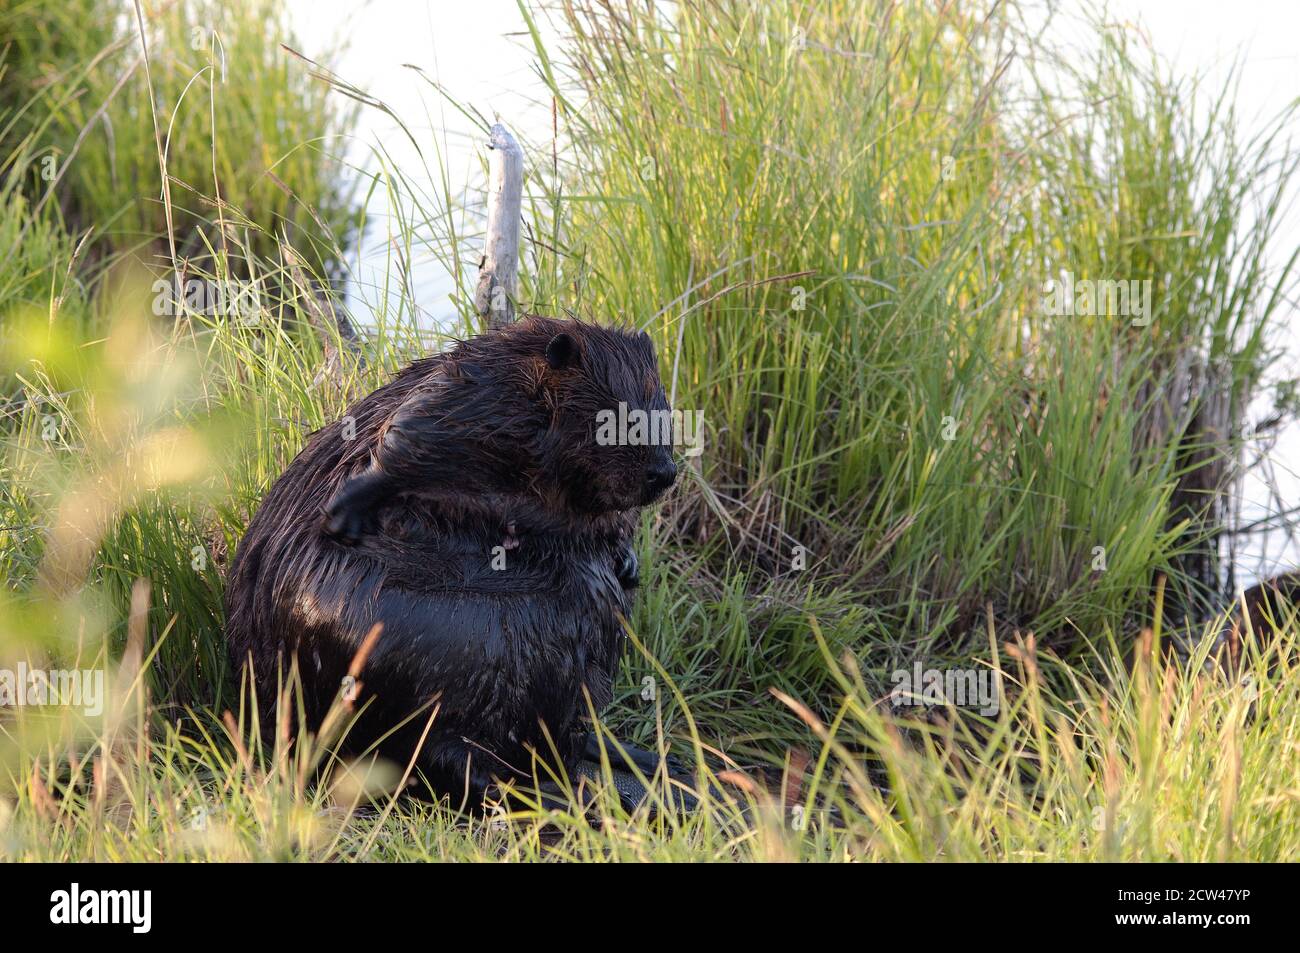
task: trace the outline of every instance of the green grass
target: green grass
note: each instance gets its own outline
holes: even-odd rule
[[[1196,506],[1186,532],[1172,533],[1171,505],[1190,447],[1202,442],[1198,404],[1214,386],[1228,394],[1230,431],[1266,360],[1261,337],[1293,276],[1259,274],[1274,207],[1297,158],[1258,142],[1242,146],[1229,108],[1195,113],[1190,89],[1142,62],[1117,30],[1107,29],[1095,59],[1079,65],[1042,49],[1064,91],[1011,106],[1013,95],[1037,79],[1024,62],[1018,87],[999,69],[998,44],[1017,38],[1011,18],[960,5],[841,3],[687,4],[676,19],[604,14],[597,5],[568,4],[566,61],[582,67],[553,81],[569,139],[559,177],[542,200],[569,244],[534,270],[529,295],[547,307],[615,315],[652,327],[678,371],[676,403],[702,410],[710,427],[700,480],[727,498],[723,513],[683,513],[692,530],[719,535],[770,574],[787,566],[793,544],[907,596],[891,624],[959,639],[990,598],[1004,621],[1045,632],[1112,621],[1147,597],[1155,571],[1180,575],[1174,556],[1212,529]],[[1134,328],[1120,315],[1054,318],[1041,312],[1043,281],[1063,270],[1094,278],[1152,279],[1154,312],[1149,328]],[[1234,239],[1254,200],[1264,204],[1255,229]],[[1106,573],[1091,571],[1095,546],[1106,546]]]
[[[1209,589],[1245,407],[1276,354],[1271,330],[1295,289],[1294,260],[1270,270],[1273,232],[1298,156],[1280,137],[1293,115],[1246,141],[1227,96],[1207,103],[1114,27],[1098,27],[1089,53],[1035,46],[1031,62],[1017,7],[834,0],[828,3],[681,2],[672,15],[577,2],[527,16],[555,16],[560,47],[535,46],[556,101],[557,145],[530,144],[523,305],[645,326],[656,338],[673,406],[703,412],[706,449],[640,534],[643,586],[630,628],[635,640],[604,723],[622,740],[669,747],[715,771],[738,767],[763,782],[692,818],[628,816],[606,798],[596,816],[533,809],[476,820],[386,796],[404,765],[368,771],[338,763],[320,738],[268,753],[253,746],[220,641],[222,571],[258,501],[308,436],[424,349],[411,293],[387,297],[358,353],[330,319],[347,241],[375,202],[401,210],[389,236],[392,285],[405,289],[413,255],[430,251],[467,283],[481,242],[436,148],[419,143],[434,192],[377,146],[380,169],[355,216],[335,176],[355,90],[318,76],[266,37],[287,37],[278,5],[174,4],[146,17],[152,89],[135,73],[110,96],[140,46],[127,18],[9,3],[0,14],[13,36],[0,127],[9,184],[0,195],[0,369],[8,391],[0,431],[0,668],[25,659],[107,666],[114,701],[99,719],[24,708],[0,716],[0,857],[27,859],[974,859],[1295,860],[1298,854],[1296,620],[1280,620],[1233,675],[1205,672],[1203,627],[1181,617]],[[993,716],[941,705],[919,718],[885,703],[894,671],[914,664],[997,672],[1005,702]],[[190,275],[257,284],[258,313],[151,315],[152,281],[170,254],[169,218]],[[1060,274],[1152,282],[1152,317],[1046,314],[1043,283]],[[179,101],[169,159],[171,215],[161,189],[153,116],[168,126]],[[68,160],[52,201],[42,204],[44,156]],[[188,45],[193,25],[225,23],[202,51]],[[241,65],[214,83],[221,47]],[[459,334],[473,328],[468,293],[461,293]],[[90,119],[106,101],[115,141]],[[1152,609],[1162,574],[1172,612]],[[80,34],[55,28],[74,15],[89,24]]]
[[[163,268],[173,255],[181,266],[244,238],[258,256],[275,256],[281,240],[297,249],[317,273],[336,277],[341,271],[339,244],[348,240],[352,209],[342,178],[342,150],[355,106],[327,92],[282,44],[295,45],[282,5],[272,0],[233,3],[211,0],[142,5],[140,21],[130,0],[80,0],[57,4],[20,0],[0,2],[0,34],[5,40],[0,110],[8,113],[7,135],[0,137],[0,152],[8,153],[25,139],[35,162],[25,184],[32,201],[60,205],[73,233],[92,230],[92,252],[107,259],[128,254]],[[141,22],[149,56],[142,55]]]
[[[400,766],[377,769],[334,762],[327,747],[307,740],[269,753],[247,748],[247,725],[207,720],[184,731],[148,710],[129,662],[104,718],[91,721],[23,714],[11,722],[7,740],[31,752],[61,738],[60,758],[26,757],[14,778],[16,794],[0,802],[0,856],[8,860],[154,861],[159,860],[807,860],[911,861],[1044,860],[1295,861],[1300,838],[1295,779],[1300,760],[1295,635],[1261,636],[1262,648],[1235,679],[1189,675],[1185,667],[1153,665],[1152,639],[1129,676],[1115,658],[1107,658],[1114,680],[1085,676],[1023,641],[1004,646],[997,674],[1009,701],[993,719],[942,709],[928,720],[904,721],[882,711],[852,666],[825,657],[844,694],[828,724],[792,700],[781,719],[803,722],[819,740],[789,806],[765,792],[730,789],[694,816],[626,812],[607,795],[588,813],[520,807],[474,819],[441,808],[386,798]],[[1048,689],[1052,674],[1065,676],[1066,690]],[[304,780],[321,763],[326,769],[316,784]],[[668,795],[653,787],[659,805]]]

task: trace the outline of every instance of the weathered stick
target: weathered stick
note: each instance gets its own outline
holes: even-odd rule
[[[517,290],[521,216],[522,212],[523,154],[515,138],[502,124],[498,123],[491,128],[486,232],[484,254],[479,267],[479,275],[475,298],[475,310],[487,327],[496,328],[505,326],[514,320]]]

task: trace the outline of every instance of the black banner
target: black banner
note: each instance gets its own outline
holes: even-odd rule
[[[962,865],[744,868],[655,870],[649,867],[592,870],[560,865],[214,865],[154,865],[11,865],[0,867],[0,890],[9,938],[36,933],[73,938],[109,937],[128,943],[243,935],[257,941],[392,937],[443,916],[443,938],[458,934],[467,916],[487,914],[490,922],[563,926],[565,919],[580,915],[585,933],[595,920],[649,919],[645,930],[689,930],[707,916],[724,932],[747,933],[757,919],[843,930],[846,911],[873,942],[935,929],[947,935],[969,929],[973,940],[1018,933],[1041,938],[1046,930],[1071,939],[1101,934],[1185,937],[1194,932],[1225,939],[1261,927],[1279,929],[1289,870],[1259,865]],[[694,890],[689,883],[696,876],[709,879]],[[664,921],[681,916],[677,928]]]

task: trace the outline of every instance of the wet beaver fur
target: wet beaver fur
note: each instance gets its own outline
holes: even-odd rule
[[[1217,659],[1234,672],[1241,666],[1247,642],[1253,639],[1257,646],[1269,642],[1274,626],[1284,626],[1300,602],[1300,571],[1293,570],[1260,582],[1243,591],[1228,609],[1225,620],[1211,649],[1211,660]]]
[[[388,384],[356,403],[344,418],[316,432],[264,498],[236,551],[225,594],[227,643],[237,670],[253,668],[263,729],[276,725],[276,688],[297,658],[306,720],[314,729],[337,697],[353,656],[375,622],[384,626],[361,675],[363,712],[345,740],[349,751],[371,748],[403,767],[417,749],[434,699],[438,709],[415,764],[434,794],[474,808],[496,780],[531,777],[533,752],[570,770],[583,755],[588,696],[598,714],[610,701],[638,572],[630,541],[638,512],[670,487],[677,476],[668,445],[597,445],[597,414],[621,403],[648,411],[669,410],[648,336],[571,321],[532,317],[462,342],[446,353],[414,362]]]

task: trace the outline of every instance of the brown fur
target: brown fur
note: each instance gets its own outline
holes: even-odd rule
[[[656,498],[676,477],[666,447],[595,445],[596,413],[622,403],[648,410],[667,408],[648,337],[578,322],[534,317],[461,343],[445,354],[418,361],[348,410],[357,436],[345,440],[342,420],[317,432],[268,493],[234,555],[226,596],[227,639],[235,663],[256,675],[263,725],[275,724],[275,685],[292,657],[298,660],[308,721],[316,725],[336,697],[350,657],[376,621],[385,627],[361,679],[369,709],[348,739],[356,751],[378,742],[380,752],[403,764],[415,751],[424,717],[381,743],[381,734],[435,698],[441,707],[416,763],[435,793],[477,799],[494,778],[516,776],[528,767],[530,752],[556,747],[565,768],[577,757],[588,695],[599,712],[610,700],[637,571],[629,540],[640,507]],[[492,567],[504,551],[505,570]]]

